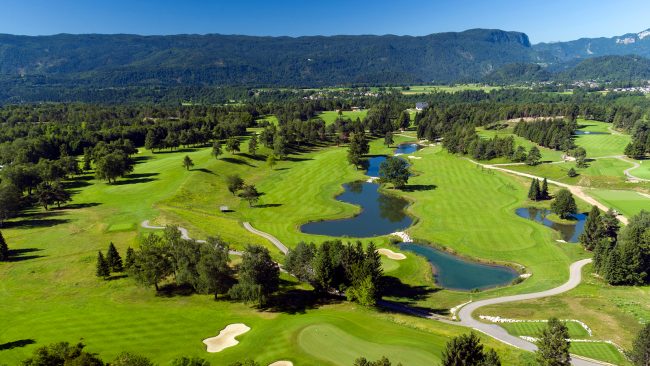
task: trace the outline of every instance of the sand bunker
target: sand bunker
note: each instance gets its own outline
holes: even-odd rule
[[[421,159],[422,157],[410,155],[408,157],[411,159]]]
[[[227,326],[215,337],[208,338],[203,340],[203,343],[207,345],[207,352],[212,353],[220,352],[226,348],[234,346],[240,343],[235,338],[240,335],[248,332],[251,328],[241,323],[237,323],[235,324],[231,324]]]
[[[281,360],[282,361],[278,361],[274,362],[268,366],[293,366],[293,363],[291,361],[287,361]]]
[[[404,254],[400,253],[393,252],[393,251],[389,249],[382,248],[377,250],[377,253],[387,256],[389,259],[396,260],[403,260],[407,258]]]

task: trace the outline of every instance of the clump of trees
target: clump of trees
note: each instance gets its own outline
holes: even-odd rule
[[[411,174],[408,163],[403,159],[389,156],[379,165],[379,173],[378,173],[381,183],[391,183],[396,188],[401,188],[406,185]]]
[[[546,326],[542,331],[536,343],[538,347],[536,354],[536,359],[541,366],[569,366],[571,363],[569,335],[567,326],[556,318],[550,318]]]
[[[391,361],[385,356],[380,359],[375,361],[372,361],[368,360],[364,357],[357,358],[354,363],[353,366],[392,366],[392,365]],[[398,362],[397,366],[401,366],[403,364],[399,363]]]
[[[568,189],[562,189],[556,194],[555,198],[551,204],[551,210],[562,219],[566,219],[570,217],[577,212],[577,206],[574,197]]]
[[[113,243],[111,242],[108,247],[106,256],[105,257],[101,251],[98,252],[96,267],[96,276],[105,279],[109,278],[112,272],[124,272],[124,267],[122,259],[119,253]]]
[[[363,156],[369,152],[369,145],[363,132],[358,133],[353,133],[350,139],[347,158],[349,163],[353,165],[358,168],[361,166]]]
[[[572,138],[577,126],[575,120],[568,121],[563,119],[543,119],[529,122],[525,122],[521,121],[517,123],[513,130],[515,134],[528,139],[542,146],[557,150],[568,151],[572,150],[575,146]]]
[[[645,285],[650,283],[649,272],[650,274],[650,212],[643,210],[631,218],[629,224],[618,232],[619,226],[614,214],[610,212],[599,219],[599,224],[585,225],[584,245],[594,247],[594,270],[604,278],[611,285]]]
[[[650,324],[646,324],[640,331],[634,341],[632,349],[627,353],[628,358],[630,359],[635,366],[645,366],[650,365]]]
[[[230,289],[228,293],[233,299],[237,299],[245,302],[256,303],[260,306],[266,305],[271,295],[279,289],[279,266],[271,258],[269,251],[265,247],[249,245],[244,252],[242,256],[242,262],[238,266],[237,270],[238,274],[238,282]]]
[[[447,343],[445,348],[442,353],[441,357],[443,366],[461,366],[466,365],[489,366],[501,366],[501,361],[496,352],[492,348],[485,350],[478,337],[475,333],[471,333],[458,336],[453,338]]]
[[[528,199],[535,201],[544,200],[551,198],[548,191],[548,183],[545,177],[540,185],[539,179],[534,178],[531,183],[528,194]]]
[[[300,243],[286,255],[284,268],[302,281],[312,284],[316,292],[323,295],[333,293],[345,293],[348,299],[359,303],[365,306],[374,306],[381,295],[381,279],[383,275],[380,257],[374,244],[370,243],[365,250],[360,241],[353,245],[351,243],[345,244],[338,240],[323,242],[318,248],[313,244]]]
[[[634,159],[640,159],[644,157],[650,153],[650,122],[640,119],[635,123],[631,133],[632,137],[632,141],[626,146],[625,150],[625,154],[630,157]]]

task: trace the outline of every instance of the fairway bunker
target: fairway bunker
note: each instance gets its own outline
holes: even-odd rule
[[[377,253],[381,254],[379,255],[384,255],[388,258],[394,260],[402,260],[407,259],[405,255],[401,253],[397,253],[389,249],[381,248],[382,249],[377,249]]]
[[[270,364],[268,365],[270,366],[293,366],[293,364],[291,361],[281,360],[279,361],[274,362]]]
[[[234,324],[231,324],[222,329],[216,337],[207,338],[202,341],[207,347],[207,352],[212,353],[216,353],[221,351],[227,348],[232,347],[238,344],[239,342],[236,337],[249,331],[251,328],[242,323],[238,323]]]

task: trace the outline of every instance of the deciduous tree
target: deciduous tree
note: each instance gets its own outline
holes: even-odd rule
[[[569,217],[577,212],[577,206],[574,198],[570,191],[566,189],[561,189],[557,194],[554,200],[551,204],[551,210],[561,218],[565,219]]]

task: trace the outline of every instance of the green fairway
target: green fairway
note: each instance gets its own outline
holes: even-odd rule
[[[602,342],[572,342],[570,349],[571,353],[589,358],[606,362],[617,365],[628,365],[629,361],[620,353],[616,347],[608,343]]]
[[[632,191],[614,190],[595,189],[588,192],[597,199],[612,207],[613,207],[624,215],[628,217],[634,216],[643,209],[650,212],[650,197],[645,196],[637,192]]]
[[[367,108],[357,111],[341,111],[340,117],[337,111],[325,111],[318,114],[318,117],[325,121],[326,125],[329,125],[335,122],[338,117],[355,121],[358,118],[362,120],[364,119],[368,112]]]
[[[544,322],[519,322],[509,323],[499,323],[499,325],[505,329],[511,334],[517,336],[539,337],[542,331],[548,324]],[[566,321],[565,323],[569,331],[570,338],[579,339],[585,339],[590,337],[588,332],[583,326],[576,322]]]
[[[611,123],[589,120],[584,120],[580,119],[577,121],[579,126],[586,126],[579,129],[582,131],[608,133],[606,134],[593,134],[577,135],[575,138],[576,145],[583,147],[587,152],[587,157],[596,157],[618,155],[622,155],[625,148],[631,140],[630,135],[618,133],[610,130]]]
[[[640,164],[640,166],[636,168],[631,170],[630,173],[635,176],[644,179],[650,179],[650,160],[644,160],[642,161],[638,161],[636,162]]]

